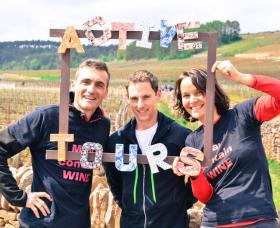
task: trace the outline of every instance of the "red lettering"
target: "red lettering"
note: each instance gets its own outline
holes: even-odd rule
[[[223,170],[222,170],[220,165],[219,165],[215,168],[218,176],[220,173],[222,173]]]
[[[66,179],[73,180],[75,175],[75,172],[69,171],[70,170],[66,171],[68,170],[63,170],[63,178]]]
[[[66,163],[67,168],[68,167],[72,167],[73,165],[73,161],[71,160],[67,160]]]
[[[86,182],[90,181],[89,180],[89,178],[90,174],[80,173],[79,181]]]
[[[78,181],[79,179],[80,172],[79,174],[79,172],[75,172],[75,177],[76,175],[75,180]]]
[[[70,167],[81,168],[81,166],[80,161],[68,160],[66,162],[64,161],[58,161],[59,166],[65,166]]]
[[[209,171],[207,174],[208,177],[212,179],[213,179],[219,174],[216,174],[215,168],[214,170]]]
[[[64,166],[65,165],[65,161],[58,161],[58,163],[60,166]]]
[[[74,161],[73,163],[73,167],[78,168],[82,167],[81,166],[80,161]]]
[[[75,172],[68,170],[63,170],[63,178],[68,180],[72,180],[73,182],[73,180],[83,182],[89,182],[89,178],[91,174],[84,173],[80,172]]]
[[[222,164],[221,163],[219,167],[221,170],[222,171],[227,169],[227,164],[225,160]]]
[[[74,144],[72,146],[72,152],[81,152],[82,150],[82,145],[78,145]]]
[[[224,162],[220,164],[212,170],[207,173],[207,176],[211,179],[213,179],[226,170],[230,168],[233,164],[231,160],[229,159],[227,159],[223,161]]]
[[[231,167],[233,164],[231,160],[229,159],[228,158],[225,162],[225,163],[227,166],[227,168]]]

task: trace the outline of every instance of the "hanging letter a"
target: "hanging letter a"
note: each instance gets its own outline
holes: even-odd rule
[[[58,49],[58,53],[62,54],[65,53],[68,48],[75,48],[78,53],[84,53],[84,50],[80,42],[80,40],[74,27],[72,26],[70,26],[65,29],[65,33],[64,33],[60,47]]]

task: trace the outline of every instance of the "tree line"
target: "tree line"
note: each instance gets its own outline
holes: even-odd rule
[[[56,69],[60,68],[60,56],[56,53],[61,42],[36,40],[30,41],[0,42],[0,69],[5,70],[29,70],[52,69]],[[177,46],[177,42],[172,42],[169,48],[164,48],[160,47],[159,41],[153,41],[152,49],[147,49],[136,46],[136,40],[128,45],[126,50],[118,50],[118,46],[114,45],[93,47],[90,45],[84,45],[85,53],[80,54],[75,51],[72,51],[71,58],[71,66],[75,68],[83,59],[90,58],[94,58],[106,61],[131,60],[140,59],[146,59],[155,58],[160,60],[177,59],[182,59],[187,58],[197,53],[204,51],[207,47],[206,45],[201,49],[197,50],[179,51]],[[240,26],[238,21],[213,21],[202,24],[200,28],[195,30],[199,32],[218,32],[218,45],[227,44],[241,39],[240,34]]]

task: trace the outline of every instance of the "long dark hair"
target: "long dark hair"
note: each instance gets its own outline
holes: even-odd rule
[[[174,106],[174,109],[179,111],[180,114],[182,114],[183,118],[192,122],[198,121],[196,120],[198,119],[193,119],[183,106],[182,100],[181,87],[181,82],[182,82],[184,78],[190,77],[191,79],[192,84],[197,88],[197,90],[205,95],[206,91],[207,71],[202,69],[191,69],[193,70],[187,72],[183,72],[177,80],[176,79],[175,86],[174,94],[175,96],[176,102]],[[215,101],[214,101],[217,112],[220,116],[222,114],[229,109],[229,99],[225,92],[223,90],[218,83],[216,79],[215,80]]]

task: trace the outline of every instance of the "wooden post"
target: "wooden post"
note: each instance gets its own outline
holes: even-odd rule
[[[213,119],[214,107],[215,85],[215,74],[211,72],[211,69],[216,60],[216,43],[217,37],[216,33],[209,33],[208,50],[207,78],[206,93],[206,112],[204,124],[204,160],[203,162],[204,166],[210,166],[211,162],[211,156],[213,140]]]
[[[59,118],[59,134],[51,134],[50,137],[50,141],[57,141],[58,143],[58,155],[57,159],[60,161],[64,161],[67,159],[68,143],[69,142],[74,141],[74,135],[72,134],[68,134],[69,122],[69,99],[70,77],[70,49],[67,49],[66,52],[61,54],[61,74],[60,91],[60,95]]]

